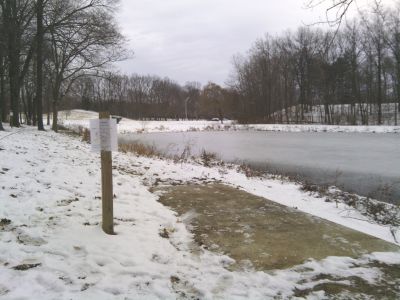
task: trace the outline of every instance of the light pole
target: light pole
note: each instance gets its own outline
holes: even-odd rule
[[[187,97],[185,100],[185,115],[187,121],[188,119],[187,104],[190,99],[190,97]]]

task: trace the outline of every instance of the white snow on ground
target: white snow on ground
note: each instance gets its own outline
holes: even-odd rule
[[[341,132],[388,133],[400,133],[400,126],[351,126],[329,125],[299,125],[277,124],[245,124],[247,125],[236,124],[232,121],[226,121],[222,124],[217,121],[209,121],[205,120],[193,121],[140,121],[123,118],[118,127],[119,134],[139,132],[141,133],[152,132],[176,132],[193,131],[216,130],[246,130],[269,131],[296,132]],[[78,110],[73,110],[69,111],[63,111],[59,113],[59,118],[60,124],[70,128],[77,129],[80,127],[88,128],[90,119],[98,118],[98,113],[90,111]]]
[[[346,257],[329,257],[321,261],[310,260],[301,265],[290,269],[267,272],[257,272],[250,270],[230,271],[225,268],[233,260],[226,256],[209,252],[203,249],[194,251],[192,235],[174,212],[157,202],[157,196],[149,192],[150,185],[158,180],[186,182],[200,179],[219,180],[227,184],[241,187],[247,191],[359,230],[394,243],[387,228],[351,218],[343,214],[344,207],[338,207],[300,191],[297,185],[277,180],[265,180],[250,178],[232,169],[209,168],[191,163],[175,163],[171,161],[138,157],[117,152],[114,156],[114,211],[117,235],[110,236],[103,233],[99,224],[101,217],[99,155],[89,151],[89,146],[76,138],[50,132],[37,132],[34,128],[9,129],[5,132],[0,132],[0,299],[175,299],[183,295],[206,299],[266,299],[279,295],[286,298],[293,294],[293,288],[308,288],[320,283],[310,280],[315,276],[322,273],[334,276],[359,276],[370,282],[377,280],[381,274],[380,269],[360,266],[360,263],[375,260],[397,265],[400,261],[400,253],[375,253],[364,256],[358,260]],[[19,265],[37,265],[26,271],[13,269]],[[159,234],[164,228],[171,234],[168,240]],[[315,296],[323,299],[323,293],[319,292]],[[351,217],[360,217],[355,211]]]

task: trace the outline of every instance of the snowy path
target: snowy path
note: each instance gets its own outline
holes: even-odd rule
[[[160,181],[177,182],[218,179],[233,185],[241,185],[244,189],[306,211],[318,207],[322,211],[314,211],[329,219],[340,220],[331,203],[327,203],[300,192],[296,185],[276,181],[248,180],[244,175],[232,170],[223,171],[190,164],[177,164],[160,160],[145,159],[119,153],[115,157],[114,179],[116,236],[108,236],[103,234],[98,223],[100,219],[100,180],[98,155],[89,152],[89,147],[78,139],[50,132],[39,132],[27,127],[15,134],[7,136],[10,132],[0,132],[0,299],[166,299],[187,298],[191,295],[203,299],[218,297],[226,299],[264,299],[279,295],[286,297],[293,294],[293,288],[303,286],[298,282],[306,280],[309,287],[316,283],[310,283],[311,278],[320,273],[354,275],[360,276],[372,282],[378,279],[381,273],[377,268],[355,267],[356,262],[377,260],[392,264],[400,264],[400,253],[379,253],[363,256],[360,260],[332,257],[319,262],[310,261],[299,267],[267,273],[250,271],[232,272],[224,268],[232,262],[230,258],[200,249],[193,251],[192,235],[175,213],[157,202],[157,196],[149,192],[150,185]],[[380,238],[390,239],[387,228],[348,218],[342,218],[351,227],[358,227]],[[165,230],[170,233],[167,239],[159,235]]]

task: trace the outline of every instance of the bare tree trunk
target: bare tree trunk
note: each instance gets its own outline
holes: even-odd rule
[[[326,102],[324,105],[325,117],[325,123],[328,124],[332,124],[331,119],[330,111],[329,106],[330,105]]]
[[[9,65],[8,67],[9,75],[10,95],[11,109],[13,113],[10,123],[13,126],[20,127],[19,116],[19,54],[18,39],[16,31],[17,27],[16,17],[17,9],[16,5],[16,1],[7,0],[6,2],[4,14],[4,20],[6,27],[8,42],[8,53]]]
[[[2,131],[4,130],[2,122],[5,115],[5,91],[4,72],[4,58],[1,52],[0,57],[0,131]]]
[[[56,79],[55,85],[53,88],[52,110],[52,130],[56,132],[58,132],[58,104],[60,96],[60,88],[61,84],[59,80]]]
[[[53,119],[52,126],[52,130],[56,132],[58,132],[58,112],[57,101],[55,100],[53,100],[52,105],[52,111],[53,109],[52,116],[52,121]]]
[[[382,53],[381,44],[377,42],[377,77],[378,93],[377,97],[378,113],[378,125],[382,125]]]
[[[397,59],[396,68],[397,79],[396,80],[397,94],[396,92],[397,98],[397,112],[399,112],[400,114],[400,59]],[[396,109],[396,104],[395,106],[395,111]],[[396,115],[397,117],[397,114]]]
[[[35,97],[37,96],[33,97],[32,102],[32,124],[33,126],[37,126],[37,118],[36,109],[37,105],[36,100],[37,98]]]
[[[27,125],[31,125],[30,120],[30,115],[28,110],[26,93],[25,92],[23,88],[21,91],[21,98],[22,106],[25,116],[25,118]],[[21,118],[20,118],[21,120],[23,119]],[[22,124],[22,121],[21,122]]]
[[[50,105],[50,99],[49,92],[50,88],[47,89],[46,99],[46,103],[47,117],[47,124],[49,127],[50,123],[50,116],[51,112]]]
[[[44,130],[43,121],[43,111],[42,107],[43,99],[43,48],[42,50],[43,42],[43,0],[37,0],[36,14],[37,16],[37,32],[36,55],[36,76],[36,109],[38,125],[38,130]]]

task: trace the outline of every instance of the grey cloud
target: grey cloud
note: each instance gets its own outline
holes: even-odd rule
[[[123,32],[130,40],[129,44],[135,53],[134,58],[116,65],[124,73],[156,74],[162,76],[167,76],[181,83],[188,81],[198,81],[204,84],[209,80],[222,84],[228,79],[233,55],[246,52],[257,38],[263,37],[265,33],[277,34],[289,29],[294,29],[301,25],[313,23],[324,16],[324,7],[312,10],[304,10],[304,0],[167,0],[122,0],[118,19]]]

